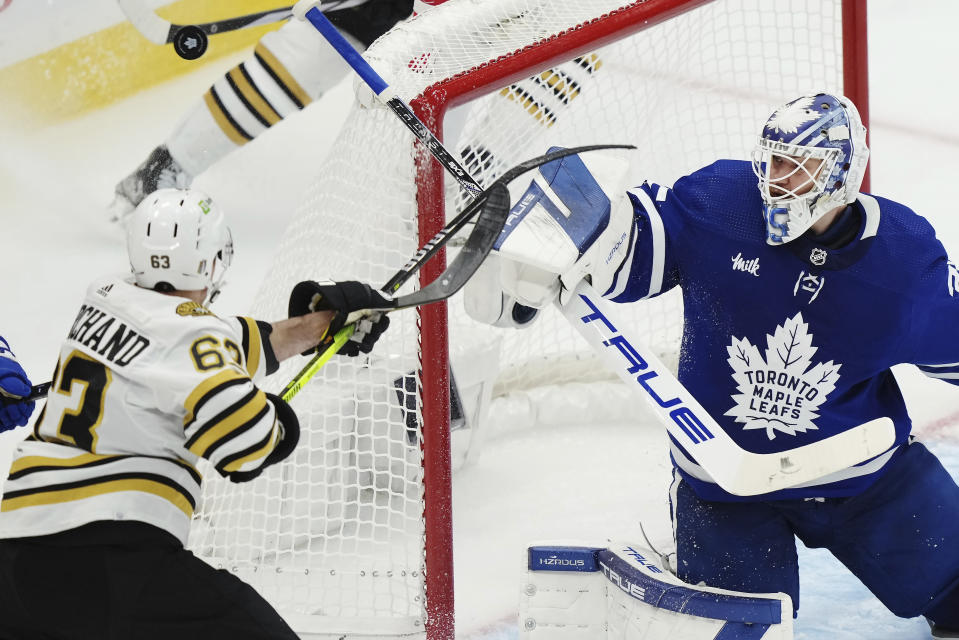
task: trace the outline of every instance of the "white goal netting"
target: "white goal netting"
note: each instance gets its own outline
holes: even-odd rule
[[[453,0],[398,27],[375,43],[366,56],[407,103],[434,86],[430,98],[417,101],[425,117],[444,111],[443,101],[464,92],[472,97],[448,123],[447,147],[461,154],[476,179],[485,185],[508,168],[553,146],[628,142],[638,149],[627,153],[636,183],[648,180],[665,184],[720,157],[745,158],[771,108],[788,98],[817,90],[843,92],[842,3],[805,0],[718,0],[714,2],[583,0]],[[253,583],[303,634],[418,635],[432,624],[431,637],[449,637],[447,604],[429,610],[427,602],[450,602],[442,576],[453,569],[427,563],[434,539],[425,512],[450,517],[436,469],[423,471],[424,450],[448,443],[424,438],[424,410],[434,399],[421,396],[423,362],[443,368],[443,353],[421,352],[423,337],[437,331],[436,319],[411,310],[393,314],[392,325],[369,358],[334,358],[293,401],[304,431],[296,454],[249,485],[232,485],[208,474],[190,545],[199,555]],[[419,227],[432,214],[432,230],[444,223],[443,190],[432,189],[422,170],[428,159],[388,109],[355,106],[282,242],[253,312],[256,317],[282,317],[292,285],[303,279],[357,279],[382,285],[428,238]],[[465,383],[464,398],[513,394],[533,388],[605,378],[586,345],[551,309],[528,330],[483,327],[465,316],[461,294],[449,302],[449,329],[454,375]],[[676,358],[682,322],[681,303],[675,291],[656,300],[630,306],[630,315],[659,351]],[[453,215],[465,202],[453,180],[446,180],[446,209]],[[280,388],[304,362],[296,358],[273,377],[272,390]],[[644,19],[657,24],[636,32]],[[620,40],[619,28],[636,33]]]

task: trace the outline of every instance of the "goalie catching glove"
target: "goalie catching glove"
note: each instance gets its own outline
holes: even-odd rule
[[[573,155],[542,165],[526,192],[513,208],[495,247],[502,263],[500,280],[504,291],[520,303],[529,307],[542,308],[559,297],[561,303],[582,279],[588,278],[595,289],[610,298],[625,285],[626,274],[620,273],[630,252],[634,231],[633,210],[625,190],[627,163],[616,158],[595,153]]]
[[[369,353],[378,339],[390,324],[387,314],[374,310],[393,308],[391,301],[365,283],[355,281],[327,282],[304,281],[297,284],[291,293],[289,303],[289,317],[295,317],[318,311],[334,311],[333,317],[317,348],[329,344],[337,333],[348,323],[354,322],[355,330],[349,341],[340,348],[339,353],[353,358],[361,353]],[[310,349],[302,354],[309,355],[317,349]],[[357,317],[354,312],[370,311]]]

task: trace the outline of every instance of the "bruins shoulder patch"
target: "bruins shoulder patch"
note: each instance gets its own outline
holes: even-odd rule
[[[177,306],[176,313],[181,316],[214,316],[213,312],[201,305],[192,301],[184,302]]]

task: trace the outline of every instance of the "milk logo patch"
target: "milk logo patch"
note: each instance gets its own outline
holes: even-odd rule
[[[832,361],[813,363],[813,358],[818,348],[813,345],[813,336],[799,312],[794,317],[777,326],[773,334],[766,336],[765,355],[747,339],[732,338],[732,343],[727,349],[733,378],[739,392],[731,397],[736,404],[725,413],[744,425],[744,430],[764,429],[770,441],[779,433],[790,435],[818,429],[814,422],[819,416],[817,410],[837,385],[841,365]]]
[[[759,278],[759,270],[760,266],[759,262],[759,258],[747,259],[744,258],[741,252],[732,258],[732,269],[736,271],[740,271],[748,273]]]

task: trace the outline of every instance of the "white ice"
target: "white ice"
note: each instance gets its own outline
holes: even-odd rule
[[[490,433],[480,461],[454,476],[454,522],[458,637],[475,639],[517,638],[516,616],[523,552],[528,542],[545,539],[638,540],[641,520],[656,543],[670,538],[664,498],[668,467],[660,428],[648,421],[632,425],[542,420],[534,424],[511,423],[506,406],[502,418]],[[88,281],[103,273],[127,269],[121,234],[106,222],[103,211],[114,187],[168,132],[177,118],[237,56],[99,111],[59,124],[31,130],[6,117],[0,125],[0,261],[2,313],[0,328],[36,383],[50,378],[60,341],[67,331]],[[959,95],[954,72],[959,53],[954,24],[959,23],[959,2],[922,0],[906,4],[892,0],[868,2],[871,98],[872,191],[905,203],[934,223],[947,247],[959,252],[959,220],[951,188],[956,182],[959,129],[955,113]],[[197,180],[229,211],[237,249],[229,284],[216,308],[224,313],[246,311],[269,265],[275,244],[346,113],[351,87],[345,82],[313,106],[220,163]],[[929,637],[922,619],[902,620],[889,613],[826,552],[802,550],[802,609],[795,636],[803,640],[859,638],[909,640]],[[897,368],[917,428],[953,472],[959,472],[959,389]],[[11,446],[27,430],[0,435],[0,468],[5,468]]]

